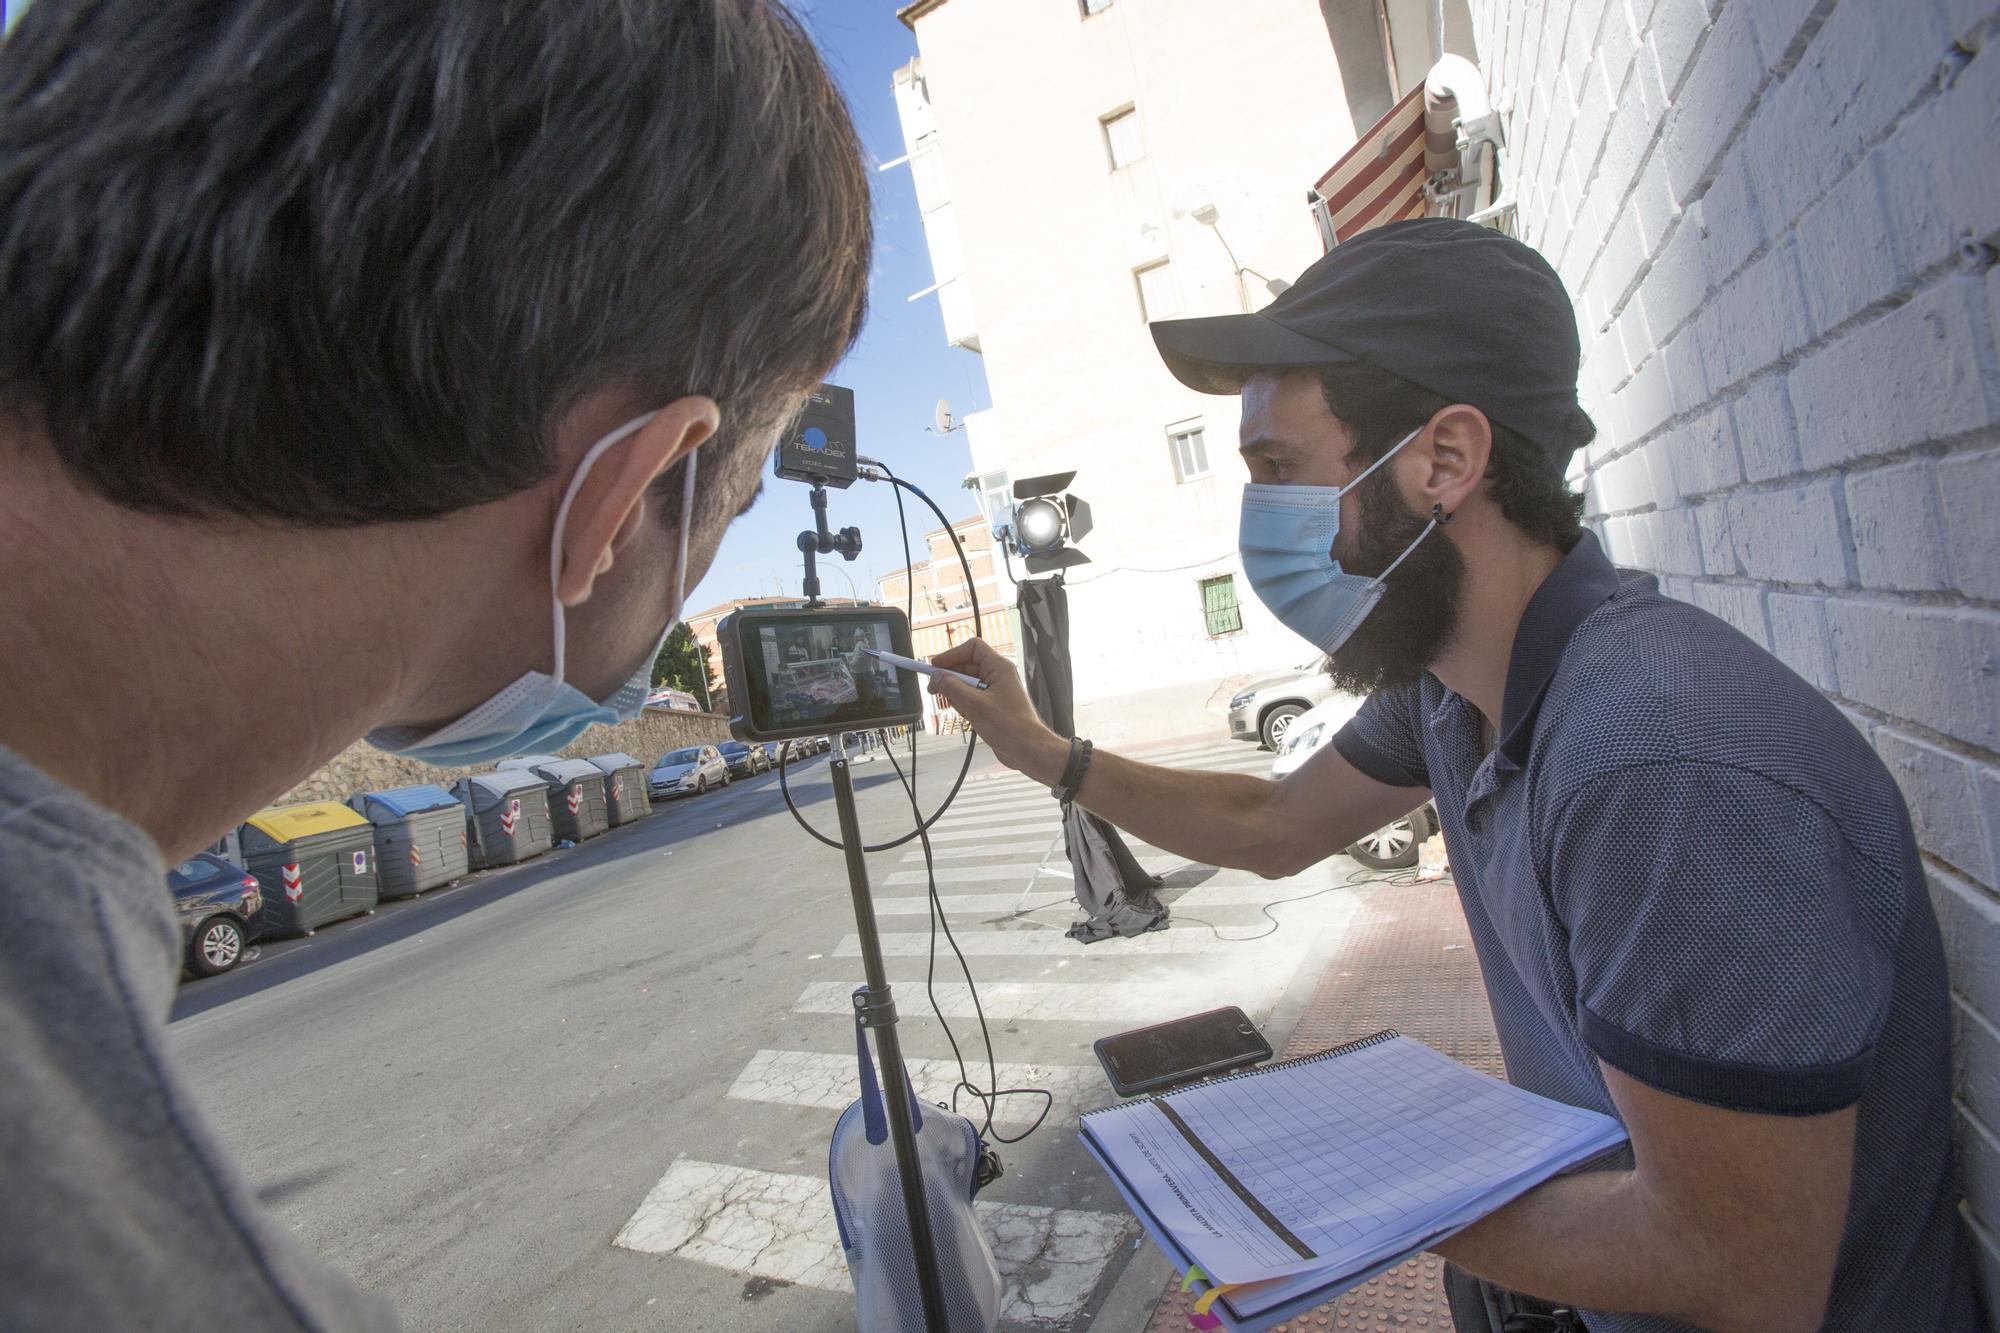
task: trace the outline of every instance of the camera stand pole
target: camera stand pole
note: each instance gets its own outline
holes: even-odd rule
[[[873,1029],[880,1058],[882,1088],[903,1196],[928,1333],[948,1333],[948,1320],[929,1219],[911,1109],[912,1095],[896,1032],[897,1015],[885,969],[871,896],[846,749],[847,734],[837,736],[830,764],[835,803],[867,986],[856,1002],[862,1026]]]

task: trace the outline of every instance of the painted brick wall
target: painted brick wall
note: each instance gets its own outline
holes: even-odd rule
[[[1602,433],[1576,465],[1596,525],[1618,563],[1656,570],[1669,593],[1711,609],[1772,650],[1841,705],[1900,781],[1914,817],[1953,968],[1962,1180],[1990,1301],[2000,1293],[2000,550],[2000,267],[2000,0],[1472,0],[1480,60],[1496,99],[1507,99],[1521,234],[1554,262],[1578,304],[1585,351],[1582,393]]]

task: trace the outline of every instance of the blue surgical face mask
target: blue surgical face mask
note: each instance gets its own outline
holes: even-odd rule
[[[470,712],[425,735],[403,727],[380,728],[365,738],[377,748],[440,767],[469,767],[524,753],[552,753],[571,743],[592,724],[630,721],[642,709],[658,651],[679,615],[684,597],[697,454],[688,454],[683,484],[674,606],[654,646],[628,680],[607,700],[596,702],[564,679],[566,640],[564,607],[557,590],[562,560],[562,538],[570,506],[591,466],[612,446],[646,425],[655,414],[649,413],[618,428],[595,443],[584,455],[557,509],[550,549],[550,597],[553,608],[554,675],[530,670]]]
[[[1331,553],[1339,528],[1340,500],[1421,433],[1419,427],[1343,487],[1245,485],[1242,503],[1239,548],[1246,576],[1256,594],[1279,621],[1328,654],[1336,652],[1381,600],[1386,578],[1439,523],[1436,517],[1381,574],[1372,578],[1344,572]]]

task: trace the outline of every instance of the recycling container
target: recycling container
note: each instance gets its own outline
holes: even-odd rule
[[[606,806],[606,774],[588,760],[555,758],[550,756],[527,756],[502,761],[498,768],[533,772],[543,779],[548,789],[548,804],[555,840],[579,842],[603,833],[610,826]]]
[[[589,757],[588,761],[605,775],[607,815],[610,825],[614,827],[630,823],[653,812],[647,789],[645,766],[631,756],[622,752],[612,752]]]
[[[545,781],[531,770],[505,770],[460,778],[451,789],[463,807],[470,840],[471,863],[475,868],[518,863],[547,852],[554,842]]]
[[[354,810],[337,802],[325,801],[265,809],[239,828],[239,840],[247,868],[262,886],[264,904],[261,930],[264,935],[304,935],[329,922],[374,911],[379,900],[379,879],[373,826]]]
[[[452,793],[435,785],[425,784],[356,794],[348,804],[373,825],[379,872],[379,891],[383,898],[413,895],[463,876],[469,871],[466,809]]]

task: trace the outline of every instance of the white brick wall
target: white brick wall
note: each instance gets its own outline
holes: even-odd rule
[[[1495,98],[1509,98],[1521,235],[1555,263],[1577,303],[1585,354],[1582,394],[1602,433],[1581,461],[1592,519],[1618,562],[1657,570],[1667,591],[1710,609],[1770,648],[1834,700],[1877,749],[1909,800],[1953,970],[1962,1180],[1989,1296],[2000,1295],[2000,660],[2000,167],[2000,0],[1472,0],[1479,49]]]

